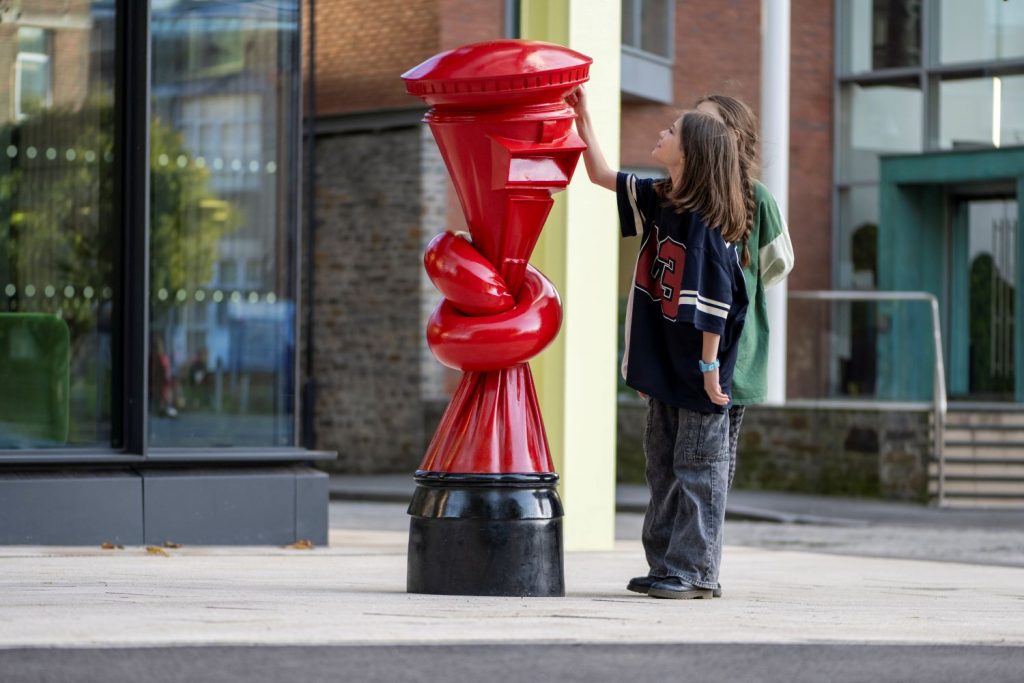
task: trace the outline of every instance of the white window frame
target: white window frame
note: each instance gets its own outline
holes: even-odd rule
[[[36,52],[25,52],[19,51],[16,56],[15,65],[13,103],[15,121],[23,121],[28,115],[22,108],[22,72],[23,64],[28,63],[40,64],[45,66],[48,79],[44,101],[44,107],[51,107],[53,102],[53,78],[52,61],[49,54]]]

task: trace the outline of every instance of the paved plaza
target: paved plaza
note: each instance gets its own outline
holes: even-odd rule
[[[565,681],[590,670],[589,680],[622,680],[629,670],[667,671],[686,662],[701,662],[734,680],[885,680],[862,677],[884,662],[888,672],[909,665],[907,680],[950,680],[953,673],[1016,681],[1024,667],[1024,529],[937,529],[885,523],[829,525],[728,522],[722,575],[725,597],[717,601],[661,601],[625,592],[625,580],[643,569],[638,513],[619,513],[616,548],[606,552],[572,552],[565,555],[567,597],[536,599],[412,595],[405,592],[406,517],[401,503],[332,502],[330,544],[327,548],[181,547],[154,553],[140,547],[115,548],[0,547],[0,680],[131,680],[145,663],[164,662],[153,680],[170,680],[204,662],[205,680],[436,680],[436,676],[409,665],[413,651],[424,661],[464,652],[452,680],[474,680],[497,661],[521,657]],[[809,662],[859,662],[820,679],[818,667],[792,667],[794,655]],[[310,677],[289,678],[283,670],[311,662]],[[571,653],[583,654],[598,669],[571,667]],[[957,539],[974,538],[975,558],[964,557]],[[760,665],[748,658],[751,651],[765,653]],[[243,676],[271,651],[278,654]],[[503,680],[520,680],[513,666]],[[46,675],[65,668],[65,678]],[[237,659],[243,666],[217,665]],[[340,666],[347,675],[329,677]]]

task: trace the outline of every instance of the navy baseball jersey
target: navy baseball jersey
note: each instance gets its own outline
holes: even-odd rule
[[[724,412],[726,407],[713,404],[704,390],[703,377],[698,365],[702,351],[702,331],[719,334],[720,382],[723,392],[731,395],[731,379],[748,301],[737,247],[725,241],[720,230],[709,227],[700,215],[689,211],[678,213],[657,194],[654,179],[639,179],[633,174],[619,173],[617,179],[617,199],[622,235],[626,237],[640,234],[642,239],[627,305],[624,354],[622,372],[628,386],[669,404],[700,412]]]

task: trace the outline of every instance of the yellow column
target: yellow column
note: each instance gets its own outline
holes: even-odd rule
[[[569,189],[558,196],[531,262],[555,282],[562,299],[564,315],[562,331],[552,346],[531,363],[555,465],[561,477],[561,494],[565,510],[565,542],[567,550],[599,550],[612,548],[614,540],[616,420],[618,227],[614,194],[590,184],[581,160]],[[594,58],[587,87],[590,109],[604,154],[612,167],[618,168],[620,140],[620,35],[621,0],[522,0],[522,38],[562,44]]]

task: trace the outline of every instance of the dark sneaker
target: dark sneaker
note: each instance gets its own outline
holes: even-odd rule
[[[652,597],[671,599],[711,599],[713,595],[713,590],[696,586],[684,581],[677,577],[671,577],[654,583],[649,589],[647,594]]]
[[[722,589],[720,586],[714,589],[713,590],[713,597],[716,598],[721,598],[722,596]]]
[[[642,594],[647,594],[652,585],[661,581],[664,580],[664,577],[658,577],[648,575],[631,578],[627,585],[627,590]]]

